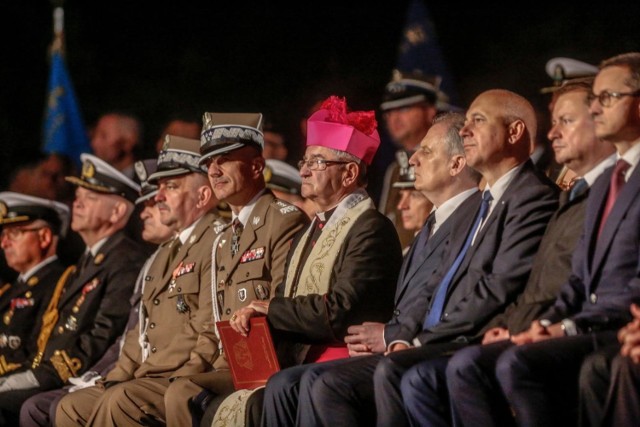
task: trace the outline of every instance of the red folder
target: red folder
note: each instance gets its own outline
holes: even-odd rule
[[[235,389],[251,389],[265,385],[269,377],[281,369],[277,358],[268,324],[265,317],[260,316],[249,319],[251,327],[248,337],[244,337],[231,328],[228,321],[221,321],[216,323],[222,342],[225,356],[230,367],[234,383]]]

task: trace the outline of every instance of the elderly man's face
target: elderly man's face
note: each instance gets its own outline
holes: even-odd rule
[[[89,190],[82,187],[78,187],[75,194],[75,198],[73,203],[71,229],[77,232],[94,232],[102,228],[111,221],[117,201],[118,196],[100,193]]]
[[[43,240],[42,235],[45,225],[32,222],[31,223],[15,225],[8,225],[4,226],[0,235],[0,244],[4,252],[7,263],[13,270],[23,273],[38,264],[42,259]]]
[[[322,210],[334,206],[341,198],[344,194],[344,188],[342,184],[346,173],[346,162],[337,158],[335,154],[330,150],[324,147],[318,146],[308,146],[305,153],[304,160],[308,161],[319,160],[326,160],[330,162],[322,166],[316,170],[311,170],[305,162],[300,169],[300,175],[302,179],[301,193],[303,197],[307,198],[315,202]]]
[[[139,213],[143,224],[142,237],[144,241],[159,244],[169,239],[173,234],[173,229],[163,224],[161,220],[160,211],[155,200],[153,198],[144,202],[144,209]]]
[[[196,178],[194,173],[187,174],[159,179],[158,186],[159,187],[157,195],[155,196],[156,206],[159,211],[161,223],[175,230],[181,230],[190,225],[191,214],[196,208],[198,201],[197,183],[195,182]]]

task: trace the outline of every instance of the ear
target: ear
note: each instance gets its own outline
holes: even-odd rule
[[[208,205],[212,197],[213,193],[211,187],[207,185],[203,185],[197,188],[197,194],[198,198],[196,206],[198,208],[202,208]]]
[[[456,176],[460,174],[462,172],[466,165],[466,159],[464,155],[454,155],[450,160],[450,175],[452,176]]]
[[[345,168],[343,175],[342,185],[345,187],[348,187],[354,184],[357,180],[360,173],[360,166],[354,162],[344,164]]]
[[[127,209],[125,202],[120,201],[116,201],[113,207],[112,213],[110,217],[110,220],[112,224],[116,224],[117,223],[126,215]]]
[[[53,234],[50,228],[49,227],[45,227],[39,230],[39,244],[41,249],[45,249],[49,247],[51,245],[53,238]]]
[[[251,165],[252,169],[252,175],[254,179],[258,179],[261,175],[262,176],[265,165],[265,159],[261,156],[259,156],[254,158]]]
[[[514,144],[522,139],[526,131],[526,126],[523,120],[519,119],[516,119],[508,125],[508,140],[509,144]]]

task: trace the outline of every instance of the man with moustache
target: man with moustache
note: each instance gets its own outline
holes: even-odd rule
[[[210,287],[211,279],[211,243],[222,226],[213,212],[217,201],[213,194],[203,167],[199,163],[199,141],[168,135],[158,159],[158,170],[149,176],[149,182],[159,184],[155,198],[161,222],[175,231],[177,236],[160,246],[158,253],[145,276],[138,325],[127,334],[121,354],[115,366],[98,385],[69,394],[60,401],[56,416],[56,425],[108,425],[141,424],[166,420],[163,395],[173,378],[203,372],[214,357],[216,349],[199,339],[204,332],[212,315]]]

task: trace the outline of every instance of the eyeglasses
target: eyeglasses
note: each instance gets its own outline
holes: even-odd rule
[[[298,162],[298,168],[302,170],[302,167],[306,165],[309,170],[316,171],[324,171],[329,166],[336,164],[347,164],[352,162],[346,161],[342,161],[319,159],[313,159],[307,160],[303,159]]]
[[[602,107],[609,107],[612,105],[613,99],[619,100],[621,98],[627,96],[636,97],[640,96],[640,90],[635,90],[637,91],[622,93],[624,92],[610,92],[604,91],[597,95],[592,93],[588,95],[588,101],[590,105],[593,101],[593,100],[597,99],[599,103]]]
[[[6,238],[13,241],[20,239],[24,233],[29,232],[35,232],[46,227],[26,228],[19,228],[14,227],[10,228],[3,229],[0,233],[0,239],[4,239]]]

